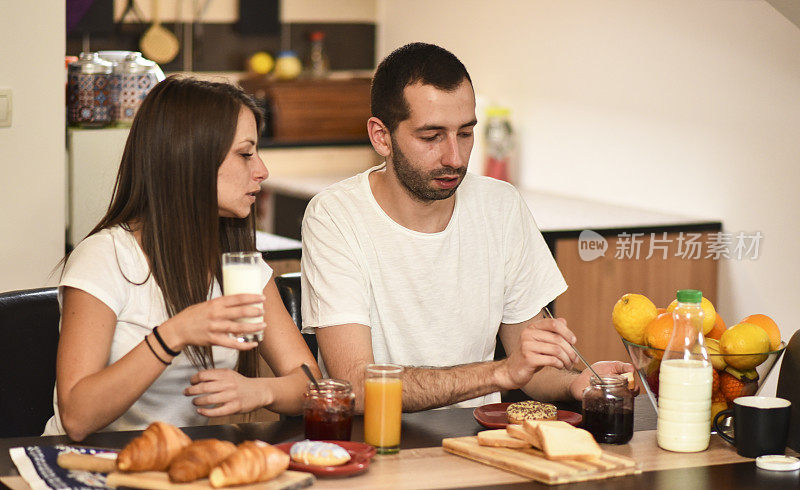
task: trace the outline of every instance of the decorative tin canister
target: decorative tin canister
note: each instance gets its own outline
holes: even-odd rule
[[[141,103],[151,88],[164,78],[159,73],[154,62],[144,59],[139,52],[131,52],[120,62],[114,67],[111,96],[114,104],[114,120],[121,125],[130,125]]]
[[[77,62],[70,63],[68,69],[67,100],[67,114],[69,124],[84,127],[100,127],[105,126],[112,122],[112,111],[111,88],[113,64],[99,58],[96,53],[81,53]]]

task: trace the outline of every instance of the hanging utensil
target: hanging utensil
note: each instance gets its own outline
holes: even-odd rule
[[[140,40],[140,50],[147,58],[161,64],[169,63],[176,57],[179,51],[179,42],[176,36],[170,31],[162,26],[159,19],[159,4],[158,0],[152,0],[152,23]]]
[[[126,5],[118,21],[120,23],[124,23],[129,13],[133,13],[137,23],[144,23],[143,16],[136,5],[134,0],[127,0]]]

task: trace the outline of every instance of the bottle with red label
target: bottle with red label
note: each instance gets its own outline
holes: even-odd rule
[[[487,109],[487,123],[485,131],[485,154],[484,175],[508,182],[514,183],[515,179],[514,144],[513,132],[509,120],[510,109],[504,107],[492,106]]]

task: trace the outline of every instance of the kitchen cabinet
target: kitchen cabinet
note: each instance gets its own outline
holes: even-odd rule
[[[370,78],[343,78],[303,79],[284,81],[269,80],[264,77],[243,79],[239,82],[242,88],[261,102],[267,115],[267,126],[264,135],[269,142],[277,143],[296,142],[367,142],[366,122],[371,115],[370,104]]]

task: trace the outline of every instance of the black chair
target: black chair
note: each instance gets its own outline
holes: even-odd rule
[[[800,451],[800,383],[797,381],[800,380],[800,329],[794,333],[785,349],[783,353],[783,360],[780,369],[776,392],[777,396],[791,401],[791,420],[787,445],[796,451]]]
[[[299,329],[302,329],[301,308],[301,274],[298,272],[282,274],[274,279],[283,302],[288,312]],[[318,346],[316,336],[312,334],[303,334],[304,339],[313,356],[317,359],[318,351]]]
[[[53,392],[56,376],[56,355],[59,336],[59,310],[56,287],[0,293],[0,374],[0,437],[37,436],[43,432],[46,422],[53,414]]]

